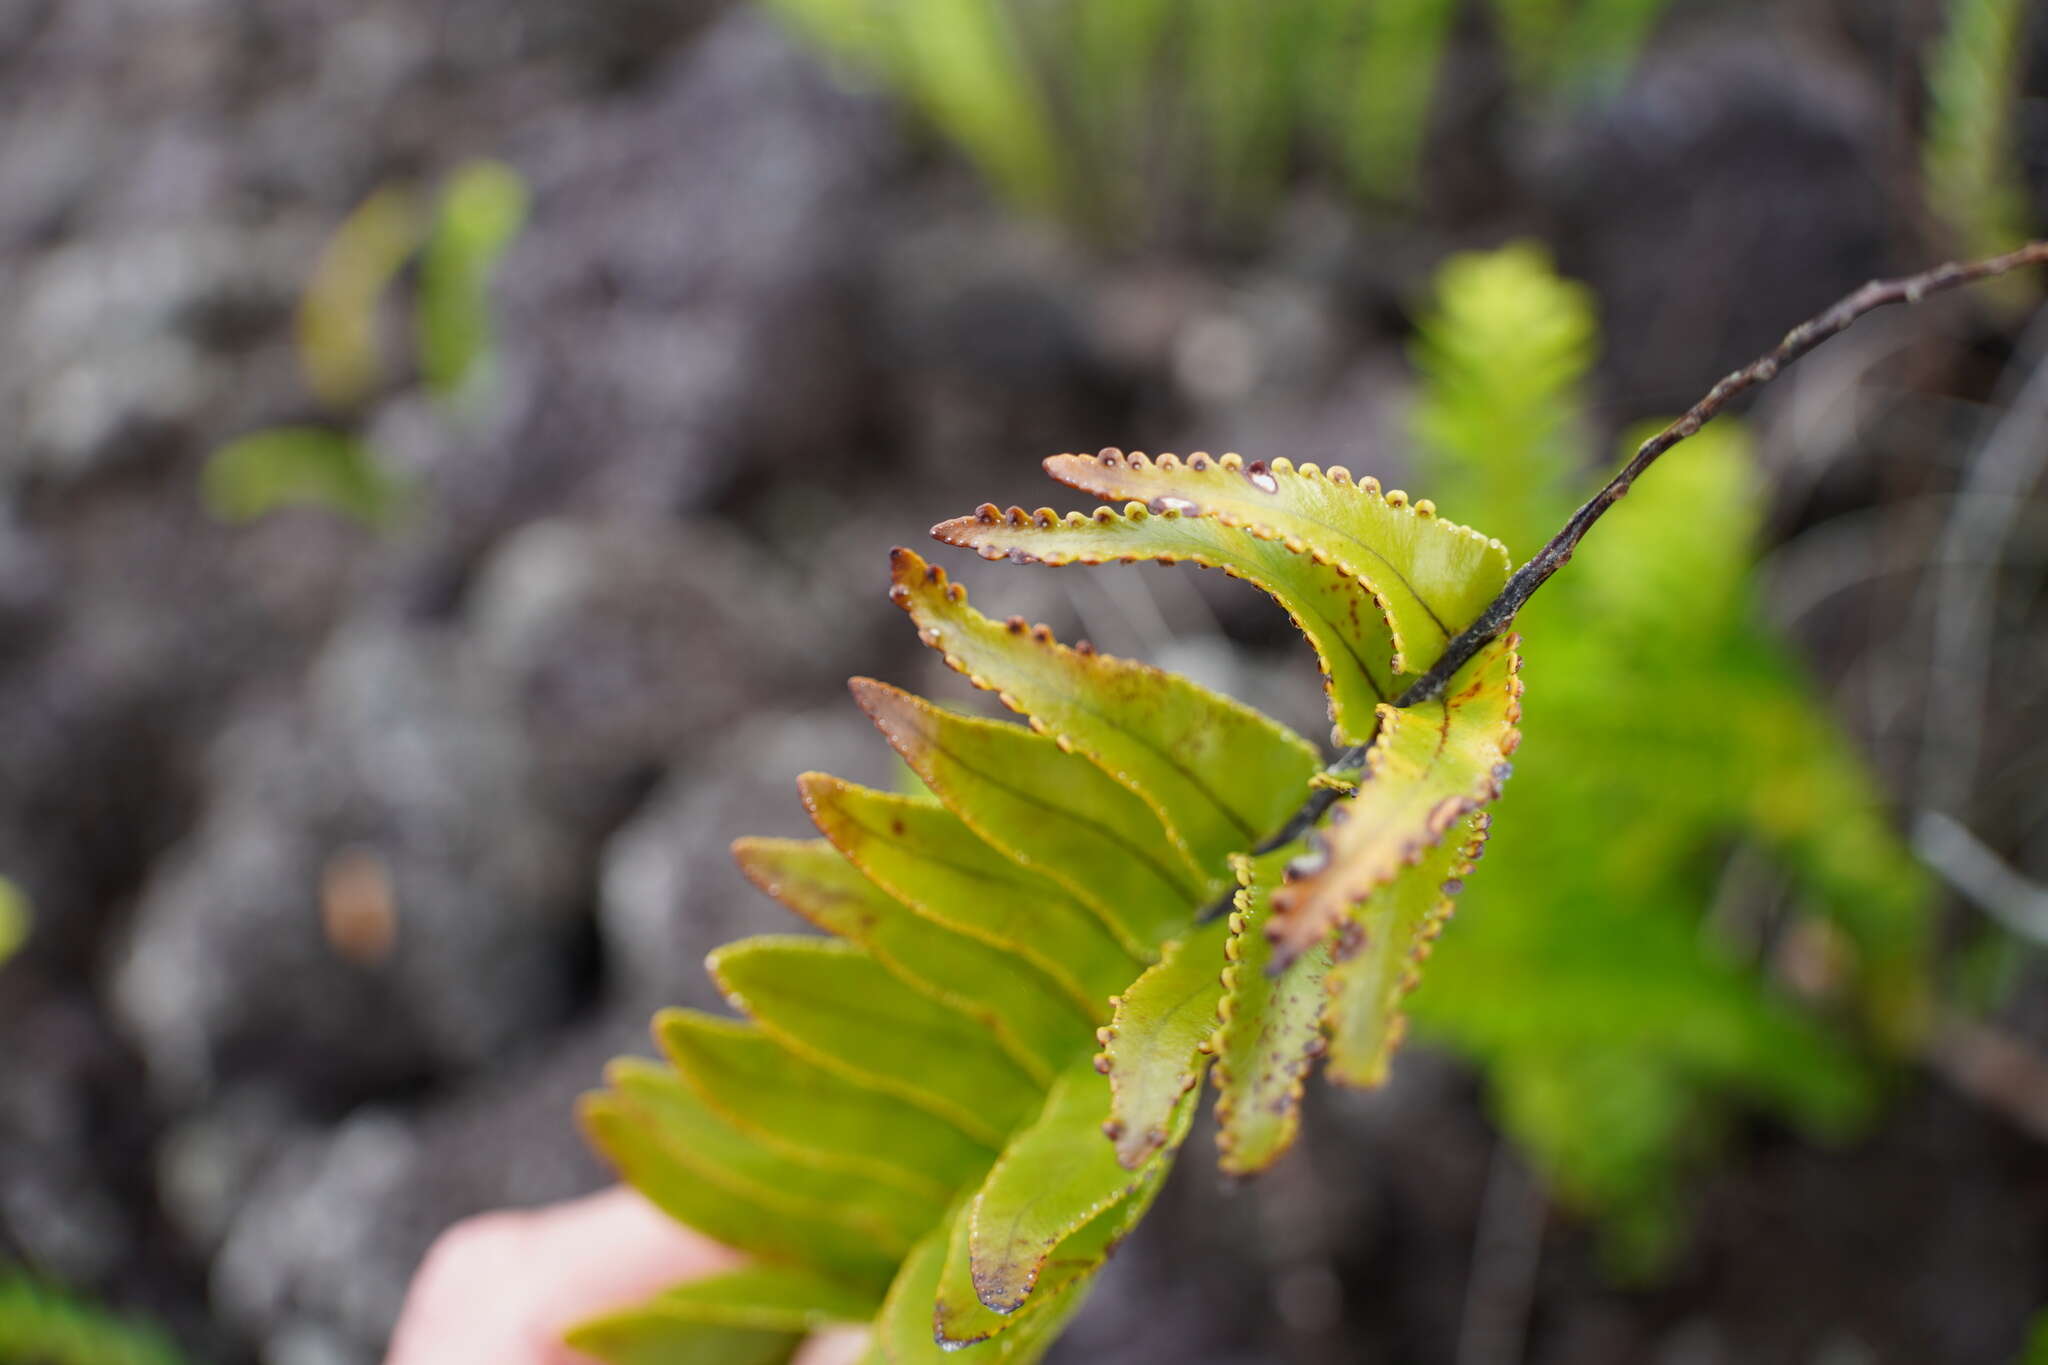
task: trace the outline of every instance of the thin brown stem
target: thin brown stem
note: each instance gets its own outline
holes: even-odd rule
[[[1473,623],[1452,640],[1434,666],[1394,702],[1404,708],[1439,698],[1459,669],[1507,629],[1528,599],[1569,560],[1582,538],[1652,464],[1720,414],[1732,399],[1777,377],[1783,369],[1871,312],[1894,303],[1916,303],[1932,295],[2030,266],[2048,264],[2048,239],[1996,257],[1970,262],[1951,262],[1912,276],[1871,282],[1789,331],[1773,350],[1721,379],[1682,416],[1644,442],[1614,477],[1578,510],[1538,553],[1516,570],[1502,590]],[[1335,788],[1320,786],[1286,823],[1254,851],[1264,853],[1283,846],[1314,826],[1342,794]],[[1365,765],[1366,744],[1347,749],[1330,766],[1334,773],[1358,772]],[[1203,919],[1221,912],[1212,906]]]
[[[1504,631],[1533,593],[1567,561],[1592,525],[1629,491],[1636,479],[1667,451],[1697,433],[1738,395],[1771,381],[1786,367],[1877,308],[1900,303],[1917,303],[1925,297],[2033,265],[2048,264],[2048,239],[1996,257],[1965,263],[1948,263],[1922,273],[1893,280],[1871,282],[1790,331],[1770,352],[1724,377],[1682,416],[1643,443],[1621,471],[1574,513],[1556,535],[1516,573],[1475,622],[1452,641],[1436,664],[1394,703],[1399,706],[1413,705],[1439,697],[1454,674],[1487,644]]]

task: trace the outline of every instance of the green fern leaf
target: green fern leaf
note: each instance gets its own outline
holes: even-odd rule
[[[1308,1072],[1323,1049],[1324,981],[1331,963],[1328,935],[1283,958],[1271,933],[1275,911],[1272,895],[1297,853],[1284,848],[1261,857],[1240,859],[1237,911],[1230,917],[1220,1021],[1213,1043],[1220,1166],[1227,1174],[1246,1175],[1267,1168],[1291,1145],[1299,1123],[1299,1109]]]
[[[979,1302],[998,1313],[1016,1312],[1031,1293],[1041,1271],[1066,1239],[1142,1191],[1151,1169],[1127,1170],[1101,1135],[1108,1116],[1109,1092],[1091,1068],[1082,1068],[1056,1081],[1036,1122],[1015,1135],[970,1205],[969,1246],[972,1284]],[[1169,1156],[1187,1132],[1194,1108],[1191,1097],[1182,1100],[1156,1163]]]
[[[860,1081],[895,1094],[948,1120],[972,1137],[998,1143],[1031,1113],[1040,1089],[1031,1075],[961,1013],[900,989],[888,971],[855,945],[812,939],[759,936],[714,950],[706,964],[729,998],[787,1048]]]
[[[1342,466],[1325,471],[1283,460],[1245,463],[1238,455],[1148,458],[1107,448],[1094,457],[1064,453],[1045,461],[1047,472],[1064,484],[1103,499],[1140,501],[1155,511],[1210,518],[1341,566],[1349,577],[1369,585],[1391,628],[1395,673],[1425,671],[1449,639],[1473,621],[1504,585],[1512,566],[1501,544],[1465,527],[1438,519],[1434,503],[1411,500],[1398,489],[1382,495],[1377,479],[1354,480]]]
[[[1087,996],[1077,994],[1063,972],[1048,973],[1035,962],[1022,962],[1010,949],[958,931],[942,917],[924,917],[868,880],[827,842],[747,839],[734,844],[734,855],[751,881],[820,928],[868,950],[901,984],[980,1021],[1018,1064],[1044,1084],[1071,1059],[1075,1034],[1096,1022],[1096,1008]]]
[[[1092,763],[1029,729],[955,715],[905,692],[868,679],[853,680],[854,697],[917,776],[982,839],[1014,861],[1055,882],[1101,919],[1131,955],[1150,960],[1159,941],[1184,925],[1187,907],[1201,899],[1208,887],[1169,852],[1163,825],[1148,806]]]
[[[746,1023],[672,1010],[656,1021],[668,1067],[622,1061],[584,1108],[594,1140],[659,1206],[780,1271],[825,1278],[865,1305],[889,1282],[874,1318],[869,1360],[920,1361],[969,1345],[991,1360],[1035,1361],[1080,1301],[1093,1274],[1149,1206],[1189,1131],[1207,1058],[1218,1054],[1223,1167],[1243,1172],[1269,1165],[1292,1141],[1301,1086],[1333,1020],[1390,1047],[1399,989],[1380,985],[1332,997],[1324,978],[1369,935],[1390,935],[1404,963],[1436,922],[1442,882],[1463,864],[1429,851],[1497,787],[1520,704],[1512,640],[1481,653],[1444,700],[1400,711],[1389,705],[1402,654],[1423,668],[1450,635],[1432,617],[1483,600],[1506,576],[1500,547],[1366,481],[1219,460],[1216,476],[1165,457],[1118,466],[1177,502],[1167,512],[965,519],[938,532],[994,556],[1064,563],[1096,558],[1201,558],[1267,586],[1323,652],[1340,721],[1373,740],[1362,790],[1302,841],[1253,861],[1246,856],[1328,779],[1309,744],[1258,713],[1155,668],[1056,643],[1046,629],[982,617],[944,573],[906,549],[894,552],[891,595],[949,664],[1028,719],[1029,727],[957,716],[873,680],[856,680],[853,693],[928,792],[905,798],[808,773],[799,784],[824,841],[740,840],[734,851],[749,879],[835,938],[756,937],[717,950],[707,965]],[[745,1358],[777,1359],[812,1319],[773,1318],[735,1281],[727,1311],[700,1308],[717,1287],[591,1324],[577,1340],[610,1360],[725,1349]],[[1266,509],[1280,525],[1246,524],[1225,480],[1263,496],[1261,478],[1284,490]],[[1197,923],[1231,876],[1248,878],[1237,917]],[[1383,839],[1359,839],[1350,809],[1389,826]]]
[[[1020,616],[998,624],[969,607],[964,589],[911,551],[900,548],[892,553],[892,596],[918,624],[921,636],[952,667],[1066,745],[1083,754],[1148,802],[1198,872],[1214,880],[1227,874],[1229,855],[1251,845],[1285,818],[1318,765],[1314,748],[1278,723],[1181,678],[1140,664],[1058,644],[1046,628],[1028,626]]]
[[[1104,922],[1058,884],[1025,868],[980,841],[957,815],[926,802],[860,788],[815,772],[799,779],[800,790],[819,830],[877,885],[925,916],[959,932],[1025,957],[1063,987],[1083,1010],[1093,1013],[1129,980],[1143,960],[1122,945]]]
[[[844,1171],[849,1178],[888,1184],[944,1202],[961,1185],[980,1179],[996,1152],[924,1109],[809,1063],[771,1040],[753,1025],[676,1008],[656,1016],[654,1033],[665,1057],[701,1101],[750,1138],[796,1160]]]
[[[817,1267],[861,1285],[885,1284],[902,1249],[892,1250],[841,1220],[830,1206],[796,1196],[748,1168],[743,1136],[704,1117],[684,1119],[680,1106],[656,1110],[625,1088],[636,1076],[616,1063],[607,1076],[610,1088],[585,1100],[581,1115],[591,1140],[631,1184],[664,1212],[718,1240],[768,1261]]]
[[[1373,733],[1377,706],[1398,696],[1393,628],[1384,596],[1349,570],[1301,544],[1261,538],[1207,516],[1185,515],[1173,499],[1161,495],[1156,516],[1145,504],[1132,502],[1120,513],[1104,506],[1089,517],[1073,512],[1063,519],[1036,518],[1017,507],[1004,514],[987,504],[972,517],[939,524],[932,533],[946,543],[976,550],[985,557],[1051,565],[1186,561],[1222,570],[1262,588],[1284,606],[1318,655],[1339,743],[1361,743]]]
[[[1159,962],[1142,974],[1117,1001],[1114,1019],[1099,1035],[1105,1049],[1096,1065],[1109,1076],[1112,1094],[1111,1113],[1105,1129],[1115,1145],[1120,1162],[1132,1169],[1168,1143],[1171,1120],[1184,1096],[1200,1083],[1216,1028],[1223,987],[1221,972],[1230,925],[1219,919],[1166,946]]]
[[[1463,817],[1496,798],[1510,770],[1507,761],[1519,744],[1521,680],[1516,636],[1509,635],[1487,647],[1454,677],[1444,697],[1406,709],[1382,707],[1380,730],[1366,756],[1366,768],[1355,798],[1334,806],[1319,826],[1301,839],[1282,885],[1270,893],[1273,911],[1264,931],[1276,943],[1280,967],[1330,934],[1344,916],[1440,842]]]
[[[1420,861],[1354,907],[1331,944],[1332,965],[1326,980],[1330,999],[1324,1018],[1329,1034],[1328,1076],[1339,1082],[1369,1089],[1385,1082],[1392,1054],[1404,1035],[1406,1020],[1400,1012],[1401,1001],[1420,981],[1420,965],[1449,916],[1454,896],[1482,850],[1491,818],[1482,811],[1465,816],[1461,829],[1426,853]]]
[[[806,1334],[820,1327],[869,1322],[880,1300],[810,1271],[787,1266],[753,1265],[673,1288],[634,1308],[580,1324],[566,1338],[570,1347],[624,1365],[751,1365],[787,1361]]]

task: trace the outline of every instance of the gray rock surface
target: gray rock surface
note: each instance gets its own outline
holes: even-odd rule
[[[196,830],[165,858],[140,899],[133,932],[112,973],[114,1004],[168,1094],[203,1095],[222,1077],[271,1073],[308,1086],[386,1086],[425,1073],[479,1066],[552,1026],[574,1000],[573,945],[581,913],[582,867],[575,835],[544,812],[531,748],[490,679],[465,666],[451,640],[371,622],[340,633],[320,660],[301,701],[231,730],[219,749]],[[368,858],[368,872],[369,945],[352,953],[332,879],[342,857]]]
[[[618,997],[646,1010],[671,1003],[726,1009],[701,966],[706,952],[748,932],[807,932],[804,922],[756,889],[741,875],[729,852],[730,841],[742,835],[816,837],[796,790],[795,775],[808,770],[824,771],[871,786],[891,786],[899,766],[880,736],[848,698],[845,704],[813,713],[760,715],[735,728],[722,741],[706,744],[657,791],[605,847],[599,916],[607,969]]]

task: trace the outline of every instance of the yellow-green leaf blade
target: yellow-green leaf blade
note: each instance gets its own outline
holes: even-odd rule
[[[733,848],[743,872],[759,887],[817,927],[864,948],[905,985],[983,1022],[1016,1061],[1044,1083],[1071,1062],[1095,1025],[1095,1018],[1069,989],[1027,959],[926,918],[875,885],[825,840],[741,839]]]
[[[1230,854],[1252,845],[1285,818],[1318,765],[1313,746],[1255,711],[1147,665],[1059,645],[1045,628],[1029,629],[1020,618],[995,623],[969,606],[965,591],[910,550],[899,548],[892,553],[892,597],[911,615],[927,645],[939,650],[950,666],[1083,754],[1151,805],[1179,847],[1206,878],[1222,875]]]
[[[837,1167],[855,1177],[889,1183],[942,1200],[963,1184],[980,1179],[996,1153],[924,1109],[816,1065],[786,1050],[751,1024],[675,1008],[657,1016],[654,1033],[666,1057],[701,1100],[756,1139],[790,1155]]]
[[[1145,803],[1082,756],[1064,750],[1050,738],[1017,725],[960,716],[886,684],[858,678],[852,684],[856,698],[896,750],[950,810],[992,846],[1059,883],[1098,914],[1130,951],[1149,958],[1158,942],[1185,924],[1192,907],[1206,900],[1209,889],[1173,855],[1158,817]]]
[[[1161,959],[1122,994],[1104,1040],[1112,1097],[1108,1131],[1121,1164],[1133,1169],[1167,1143],[1174,1114],[1189,1091],[1198,1086],[1207,1063],[1206,1047],[1216,1032],[1228,926],[1219,919],[1166,946]]]
[[[1389,612],[1398,672],[1423,673],[1455,635],[1476,618],[1505,583],[1511,568],[1505,548],[1477,532],[1435,516],[1433,506],[1392,493],[1382,495],[1375,479],[1352,480],[1348,471],[1293,465],[1287,460],[1245,463],[1235,455],[1148,458],[1107,449],[1096,455],[1064,454],[1048,458],[1044,467],[1058,481],[1107,501],[1133,500],[1296,542],[1331,559],[1375,587]]]
[[[1023,1308],[1008,1314],[998,1313],[979,1300],[973,1276],[971,1203],[965,1203],[952,1223],[946,1262],[940,1276],[933,1332],[943,1346],[958,1348],[1013,1333],[1043,1330],[1049,1312],[1062,1319],[1086,1293],[1087,1283],[1149,1209],[1171,1167],[1170,1159],[1148,1163],[1129,1193],[1063,1238],[1048,1258]]]
[[[570,1348],[611,1365],[786,1365],[802,1341],[801,1333],[735,1326],[671,1315],[642,1307],[579,1324],[565,1339]]]
[[[1016,1312],[1031,1295],[1053,1253],[1063,1241],[1143,1188],[1151,1167],[1135,1172],[1123,1168],[1101,1131],[1109,1113],[1109,1088],[1090,1067],[1063,1075],[1048,1095],[1043,1109],[1029,1127],[1015,1135],[973,1199],[969,1248],[973,1287],[980,1302],[998,1313]],[[1184,1138],[1194,1107],[1189,1097],[1176,1113],[1167,1147],[1169,1153]]]
[[[718,1150],[695,1146],[696,1133],[682,1134],[633,1096],[612,1089],[585,1095],[580,1113],[591,1142],[629,1183],[670,1216],[708,1236],[763,1259],[811,1266],[872,1285],[885,1280],[902,1251],[880,1246],[804,1200],[759,1183],[721,1163]]]
[[[1327,935],[1276,968],[1275,944],[1265,931],[1273,910],[1270,897],[1293,853],[1284,849],[1241,861],[1238,909],[1229,916],[1228,964],[1223,973],[1223,996],[1215,1039],[1219,1165],[1227,1174],[1246,1175],[1266,1169],[1291,1145],[1299,1126],[1300,1105],[1308,1072],[1323,1049],[1321,1023],[1325,1003],[1324,980],[1331,962]]]
[[[843,855],[877,885],[924,917],[1029,961],[1062,986],[1091,1017],[1106,1017],[1105,1000],[1131,979],[1142,961],[1124,948],[1099,919],[1057,884],[987,846],[952,812],[928,802],[871,790],[817,772],[800,777],[800,789],[815,824]]]
[[[906,1259],[876,1319],[873,1341],[861,1365],[940,1365],[955,1359],[956,1348],[938,1340],[936,1307],[947,1262],[950,1243],[950,1224],[941,1224]],[[1083,1300],[1082,1286],[1076,1285],[1023,1313],[1013,1327],[978,1347],[968,1360],[1028,1365],[1039,1359]]]
[[[778,1361],[788,1356],[802,1336],[824,1326],[871,1321],[882,1296],[800,1267],[758,1263],[675,1286],[635,1306],[579,1323],[564,1338],[570,1348],[622,1365],[685,1365],[698,1361],[716,1365],[737,1361]]]
[[[1444,839],[1461,818],[1495,798],[1508,773],[1507,758],[1518,744],[1521,685],[1514,635],[1490,644],[1453,679],[1443,699],[1404,709],[1385,708],[1356,795],[1336,801],[1319,826],[1291,847],[1294,857],[1281,886],[1271,893],[1272,914],[1264,926],[1282,966],[1327,937],[1347,912]]]
[[[791,1206],[843,1227],[899,1257],[944,1210],[942,1203],[892,1184],[861,1179],[844,1172],[788,1157],[770,1145],[757,1142],[709,1106],[669,1068],[640,1058],[621,1058],[606,1070],[609,1085],[661,1124],[668,1139],[689,1145],[694,1157],[748,1187],[770,1191]]]
[[[1316,651],[1324,675],[1333,718],[1342,744],[1360,743],[1371,736],[1377,705],[1392,700],[1400,690],[1392,665],[1395,648],[1387,601],[1369,582],[1297,540],[1271,539],[1211,517],[1185,514],[1169,500],[1160,499],[1157,515],[1141,503],[1131,503],[1120,514],[1104,506],[1090,516],[1072,512],[1062,520],[1043,510],[1035,515],[1013,507],[1006,516],[987,504],[975,514],[934,526],[932,535],[946,543],[975,550],[984,556],[1053,565],[1153,560],[1169,563],[1191,561],[1247,580],[1279,601]]]
[[[1330,1045],[1325,1074],[1337,1082],[1367,1088],[1384,1084],[1393,1052],[1404,1037],[1406,1021],[1399,1004],[1419,981],[1421,965],[1451,911],[1452,898],[1485,842],[1488,816],[1476,811],[1464,818],[1460,829],[1350,912],[1332,944],[1324,1022]]]
[[[856,946],[826,940],[759,936],[724,946],[711,954],[707,964],[726,995],[773,1037],[805,1058],[916,1104],[949,1121],[972,1138],[997,1144],[1036,1109],[1040,1089],[986,1031],[965,1016],[904,988],[887,970]]]

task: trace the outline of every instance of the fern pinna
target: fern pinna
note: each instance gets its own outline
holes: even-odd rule
[[[1147,1209],[1189,1129],[1205,1073],[1215,1086],[1221,1166],[1234,1174],[1266,1168],[1293,1140],[1304,1079],[1318,1057],[1340,1082],[1376,1085],[1403,1030],[1399,1007],[1479,850],[1516,741],[1522,686],[1514,636],[1488,644],[1433,701],[1393,705],[1508,580],[1503,546],[1342,468],[1110,451],[1048,460],[1057,480],[1110,503],[1089,514],[983,508],[933,529],[939,541],[1023,564],[1192,561],[1248,580],[1281,602],[1320,657],[1337,742],[1363,748],[1362,767],[1326,771],[1314,745],[1270,719],[1168,672],[1055,640],[1047,628],[982,616],[942,568],[897,548],[889,593],[946,663],[1029,720],[1029,727],[957,715],[883,683],[856,678],[854,696],[937,800],[869,790],[817,773],[799,780],[822,840],[741,840],[734,852],[752,881],[828,936],[753,937],[714,952],[709,970],[747,1021],[672,1010],[655,1022],[667,1064],[620,1060],[582,1111],[591,1136],[627,1179],[674,1217],[755,1257],[748,1269],[686,1286],[577,1330],[572,1344],[612,1362],[781,1361],[823,1323],[873,1323],[869,1361],[922,1362],[968,1345],[1005,1362],[1037,1359],[1081,1300],[1091,1275]],[[1265,848],[1316,787],[1345,791],[1309,829]]]

